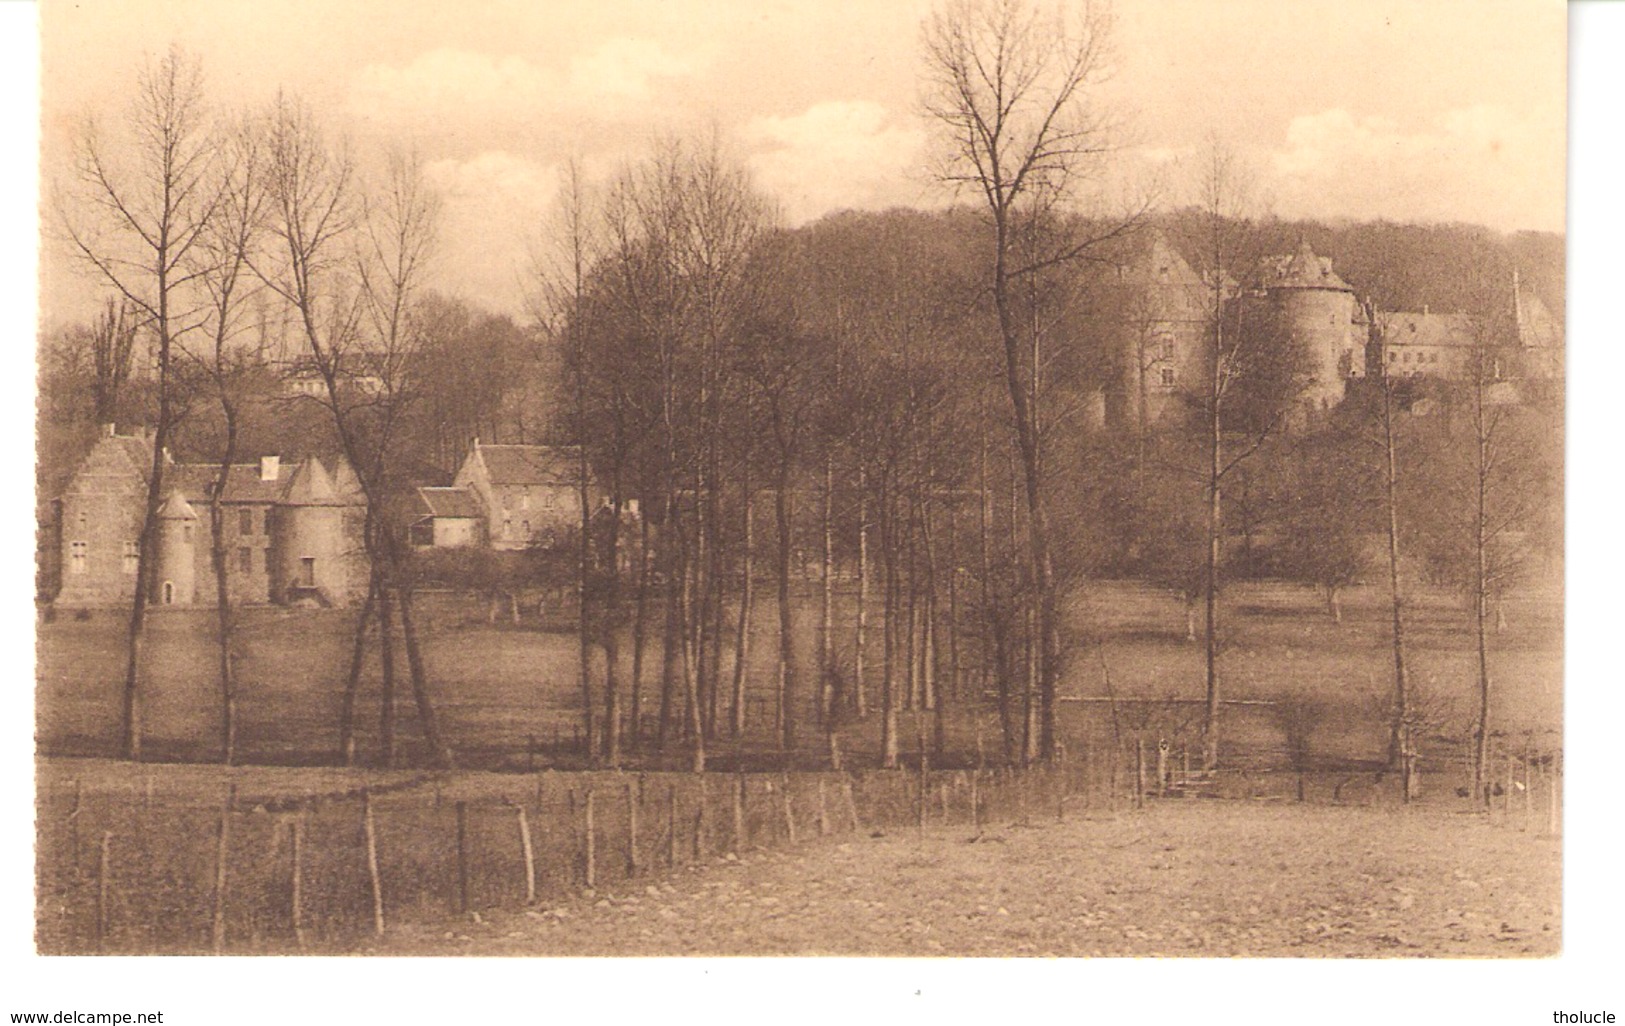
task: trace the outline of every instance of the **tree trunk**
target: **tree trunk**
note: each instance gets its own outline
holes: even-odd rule
[[[210,506],[211,551],[217,596],[217,649],[219,682],[222,704],[221,762],[226,766],[234,765],[236,748],[236,692],[232,650],[234,610],[229,589],[230,580],[225,532],[225,510],[223,505],[231,467],[236,455],[237,439],[237,412],[222,390],[222,405],[226,431],[225,444],[217,470]]]
[[[899,747],[895,686],[894,682],[895,627],[897,600],[897,575],[893,521],[889,500],[887,479],[882,477],[880,496],[881,555],[884,568],[882,642],[882,696],[881,763],[883,768],[892,769],[898,765]]]
[[[643,738],[642,715],[642,685],[644,646],[647,630],[646,623],[652,566],[648,550],[650,533],[647,509],[640,506],[638,552],[638,577],[632,628],[632,657],[630,691],[631,748],[635,752],[640,751]]]
[[[1489,615],[1489,477],[1491,464],[1490,435],[1486,414],[1484,356],[1480,348],[1474,386],[1474,420],[1476,451],[1474,531],[1475,572],[1473,582],[1474,591],[1475,633],[1479,707],[1475,739],[1476,743],[1474,771],[1475,791],[1487,803],[1490,798],[1488,784],[1491,728],[1490,715],[1491,681],[1487,657],[1487,639]]]
[[[1409,694],[1405,654],[1403,609],[1400,572],[1400,551],[1395,442],[1393,430],[1392,385],[1384,369],[1382,373],[1383,404],[1382,411],[1385,471],[1384,476],[1394,676],[1394,708],[1390,731],[1389,768],[1404,770],[1411,750]],[[1375,309],[1368,306],[1368,320],[1375,326]]]
[[[778,539],[778,603],[779,625],[778,693],[780,747],[787,754],[793,751],[796,738],[795,722],[796,718],[795,704],[798,685],[795,660],[790,583],[792,544],[790,499],[789,495],[790,475],[789,454],[781,454],[775,502],[775,511]]]
[[[368,592],[356,622],[350,662],[341,704],[340,721],[340,756],[343,766],[356,765],[356,745],[355,712],[365,654],[366,635],[380,595],[379,577],[375,571],[369,574]]]
[[[1008,262],[1010,210],[999,206],[995,211],[996,246],[993,291],[1005,356],[1006,385],[1012,404],[1025,485],[1031,583],[1037,608],[1039,716],[1039,757],[1047,761],[1054,755],[1054,699],[1059,660],[1059,641],[1055,579],[1051,550],[1035,394],[1030,400],[1021,378],[1019,335],[1009,294],[1010,274]]]
[[[447,770],[455,768],[452,753],[442,738],[428,688],[427,673],[412,616],[412,588],[405,587],[398,589],[398,611],[401,622],[413,694],[421,728],[430,751],[431,766]]]
[[[380,757],[385,768],[394,768],[397,763],[395,731],[395,673],[393,643],[393,608],[390,585],[386,580],[380,584],[378,621],[380,641],[380,656],[382,687],[380,715]]]
[[[1219,570],[1222,557],[1222,505],[1223,441],[1220,399],[1222,392],[1220,355],[1221,338],[1215,341],[1210,359],[1211,385],[1207,415],[1209,463],[1205,529],[1207,546],[1204,575],[1205,628],[1204,633],[1204,660],[1206,695],[1203,735],[1203,768],[1206,773],[1217,770],[1219,760],[1221,699],[1218,669],[1218,645],[1219,613],[1218,602]]]
[[[869,506],[865,471],[860,465],[858,482],[859,498],[858,516],[859,520],[858,585],[855,614],[853,690],[854,713],[860,720],[867,715],[867,694],[865,678],[866,635],[870,578],[869,539]]]
[[[754,596],[753,532],[754,491],[751,487],[747,468],[744,489],[744,511],[741,594],[735,644],[731,705],[731,736],[736,740],[742,737],[746,726],[746,686],[752,604]]]
[[[820,722],[826,731],[834,731],[837,716],[834,702],[833,631],[833,527],[832,516],[833,494],[833,455],[825,454],[820,516],[821,526],[820,612],[818,662],[818,705]]]

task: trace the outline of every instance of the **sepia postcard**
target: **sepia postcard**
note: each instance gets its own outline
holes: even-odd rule
[[[1403,1015],[1366,987],[1341,1008],[1316,989],[1359,961],[1453,960],[1486,980],[1511,961],[1542,973],[1529,1021],[1612,1022],[1594,988],[1566,983],[1585,961],[1573,871],[1590,779],[1564,723],[1575,677],[1571,465],[1570,327],[1570,89],[1571,7],[1556,0],[964,0],[430,4],[44,0],[40,5],[32,614],[32,731],[26,964],[42,972],[25,1021],[202,1022],[242,998],[178,996],[180,964],[239,988],[265,984],[254,959],[160,960],[130,956],[275,956],[326,991],[343,965],[381,965],[405,986],[380,1001],[276,994],[252,1014],[441,1020],[510,999],[415,993],[413,974],[540,973],[585,1003],[648,971],[649,993],[761,996],[830,973],[871,1010],[971,1016],[1109,985],[1120,1014],[1150,1014],[1164,973],[1201,982],[1168,1007],[1198,1013],[1201,988],[1285,987],[1275,998],[1236,998],[1260,1015]],[[1502,1014],[1490,990],[1414,1007]]]

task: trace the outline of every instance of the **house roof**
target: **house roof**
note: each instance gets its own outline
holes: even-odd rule
[[[476,496],[470,489],[457,487],[424,486],[417,489],[419,514],[431,517],[477,519],[484,516]]]
[[[1464,315],[1408,312],[1396,312],[1379,317],[1383,322],[1383,344],[1388,345],[1464,347],[1474,344],[1468,320]]]
[[[1261,283],[1268,289],[1320,289],[1351,292],[1355,291],[1333,271],[1331,259],[1317,256],[1307,240],[1303,240],[1295,253],[1289,257],[1282,256],[1265,259]]]
[[[281,500],[291,477],[299,464],[282,464],[276,479],[261,480],[261,469],[259,463],[249,464],[233,464],[230,468],[222,500],[227,503],[274,503]],[[171,483],[183,490],[188,499],[194,502],[209,502],[219,473],[219,465],[203,463],[176,463],[166,470],[166,484]]]
[[[476,443],[476,452],[484,463],[489,479],[493,485],[576,484],[579,480],[580,447],[503,444],[494,445]]]

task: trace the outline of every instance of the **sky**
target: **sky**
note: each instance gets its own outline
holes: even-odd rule
[[[435,285],[499,311],[523,313],[528,267],[556,197],[561,165],[572,158],[599,177],[644,154],[662,137],[697,138],[715,130],[793,226],[838,209],[941,205],[953,199],[924,170],[938,140],[920,112],[919,34],[930,0],[582,0],[407,3],[376,0],[163,0],[46,0],[42,7],[42,171],[48,193],[70,168],[73,144],[88,118],[117,119],[143,60],[177,44],[201,58],[209,99],[223,111],[262,105],[281,89],[303,98],[364,157],[393,147],[415,149],[446,202]],[[1101,101],[1122,115],[1112,185],[1155,179],[1178,202],[1191,155],[1213,135],[1253,166],[1266,207],[1280,216],[1475,222],[1506,229],[1563,229],[1566,17],[1562,0],[1118,0],[1113,9],[1112,76]],[[49,239],[42,253],[44,323],[77,319],[97,293]]]

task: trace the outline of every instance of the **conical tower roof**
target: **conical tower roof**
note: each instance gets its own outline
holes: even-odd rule
[[[1268,288],[1324,289],[1337,291],[1353,292],[1352,288],[1331,270],[1331,260],[1316,255],[1307,239],[1303,239],[1294,255],[1286,261],[1275,280],[1268,282]]]
[[[297,506],[335,506],[344,504],[337,494],[331,478],[318,459],[312,457],[302,462],[295,472],[281,501],[282,505]]]
[[[170,494],[158,511],[158,518],[162,520],[198,520],[198,514],[185,497],[181,489],[176,488]]]

